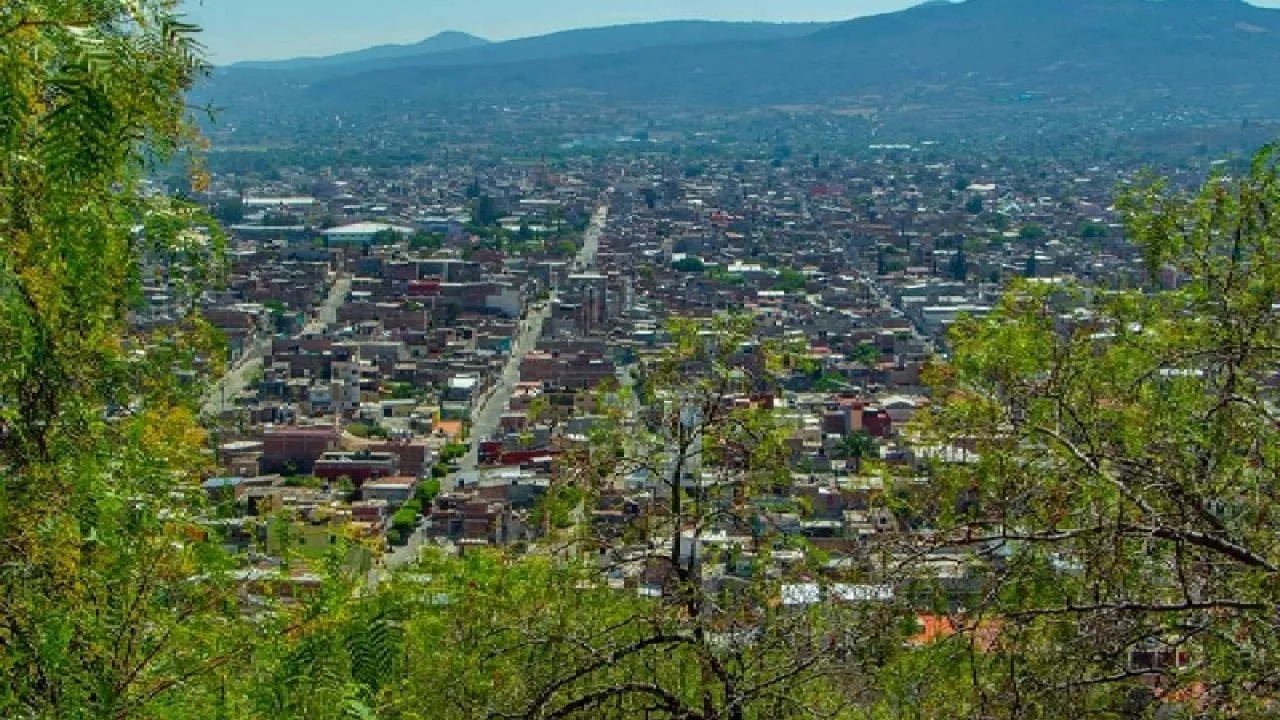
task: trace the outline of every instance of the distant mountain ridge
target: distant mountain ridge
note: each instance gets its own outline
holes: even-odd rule
[[[962,3],[930,2],[899,12],[867,17],[780,37],[733,40],[730,32],[699,42],[669,26],[634,26],[568,33],[402,60],[374,70],[349,65],[340,73],[285,85],[284,75],[217,79],[220,104],[229,106],[240,89],[259,98],[290,91],[299,107],[322,107],[328,112],[441,107],[456,102],[582,97],[598,102],[650,103],[709,108],[816,105],[886,114],[923,111],[962,122],[983,113],[1019,114],[1031,107],[1047,111],[1168,113],[1193,119],[1210,115],[1280,118],[1280,10],[1259,8],[1238,0],[968,0]],[[665,31],[685,41],[656,42]],[[637,33],[640,38],[629,43],[621,39]]]
[[[455,66],[482,66],[550,60],[559,58],[620,53],[656,47],[696,45],[726,42],[756,42],[806,36],[830,27],[831,23],[722,22],[695,20],[678,20],[569,30],[499,42],[492,42],[462,33],[443,33],[416,45],[390,45],[326,57],[279,61],[237,63],[229,68],[297,72],[297,78],[309,81],[402,67]]]
[[[337,67],[347,64],[358,64],[367,62],[420,56],[468,49],[492,44],[489,40],[460,31],[444,31],[413,44],[387,44],[328,56],[310,57],[263,61],[247,61],[231,64],[231,68],[290,71]]]

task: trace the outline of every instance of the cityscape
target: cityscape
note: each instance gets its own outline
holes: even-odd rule
[[[449,29],[414,45],[381,45],[331,56],[207,64],[199,30],[177,0],[19,0],[0,22],[0,336],[0,717],[136,720],[575,718],[918,720],[1271,718],[1280,710],[1280,523],[1273,501],[1280,484],[1280,167],[1275,86],[1280,10],[1231,0],[978,0],[939,2],[832,23],[665,19],[496,41]]]

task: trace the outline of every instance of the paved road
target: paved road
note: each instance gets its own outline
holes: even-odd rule
[[[203,414],[213,416],[219,415],[232,405],[236,397],[248,387],[250,380],[262,366],[262,359],[270,349],[271,338],[257,338],[245,353],[210,389],[206,395],[201,410]]]
[[[325,300],[317,310],[312,320],[308,325],[305,332],[310,333],[317,333],[327,328],[331,330],[337,323],[337,313],[339,308],[346,303],[352,287],[352,279],[346,275],[338,277],[330,288],[329,293]]]
[[[270,351],[272,337],[257,338],[242,357],[211,387],[202,404],[202,413],[216,417],[230,407],[236,397],[248,388],[250,380],[262,366],[262,360]],[[352,283],[350,277],[340,276],[329,289],[327,297],[317,309],[312,319],[307,326],[307,332],[318,332],[327,327],[331,328],[337,321],[337,311],[349,295]]]
[[[460,472],[474,472],[478,466],[479,442],[490,437],[498,430],[502,415],[505,411],[519,381],[520,362],[526,354],[534,350],[554,303],[554,299],[532,309],[521,327],[502,373],[490,391],[483,396],[473,412],[470,435],[471,448],[460,464]],[[599,248],[599,241],[607,222],[608,206],[601,206],[596,212],[589,227],[584,234],[582,247],[573,264],[576,272],[594,267]],[[454,478],[450,477],[443,484],[446,489],[452,489]]]

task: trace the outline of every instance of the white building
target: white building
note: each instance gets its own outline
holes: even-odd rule
[[[373,244],[375,236],[382,232],[391,231],[406,237],[413,234],[413,228],[373,222],[363,222],[326,229],[322,233],[330,246],[368,246]]]

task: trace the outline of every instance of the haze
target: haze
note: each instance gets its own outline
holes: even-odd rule
[[[411,43],[445,30],[460,30],[496,41],[574,28],[677,19],[791,22],[844,20],[863,15],[900,10],[919,0],[764,0],[648,0],[644,2],[608,0],[370,0],[361,4],[335,0],[199,0],[190,6],[191,17],[205,28],[204,39],[215,62],[226,63],[249,59],[272,59],[328,54],[388,43]]]

